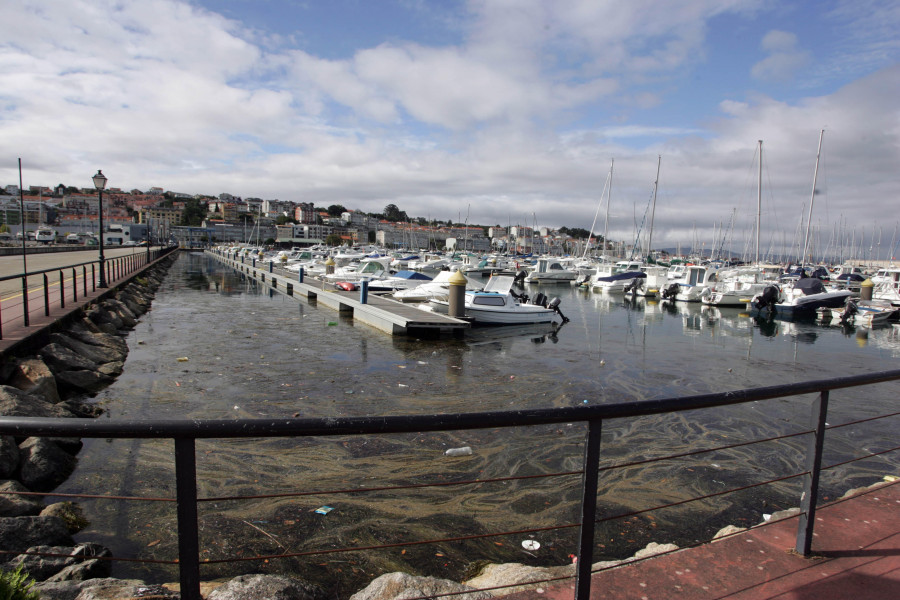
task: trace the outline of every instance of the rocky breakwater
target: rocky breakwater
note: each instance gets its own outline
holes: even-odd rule
[[[121,373],[128,351],[124,337],[150,307],[154,295],[175,255],[170,255],[97,302],[71,314],[55,326],[36,335],[19,356],[4,356],[0,374],[0,416],[75,418],[94,418],[102,412],[90,402],[91,397],[108,385]],[[64,502],[45,505],[43,494],[52,491],[73,472],[82,443],[78,438],[0,436],[0,569],[9,571],[20,567],[35,580],[43,582],[80,581],[110,575],[109,549],[91,542],[75,543],[72,536],[87,525],[77,504]]]

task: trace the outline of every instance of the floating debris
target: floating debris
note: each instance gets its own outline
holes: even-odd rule
[[[472,455],[473,452],[471,447],[467,446],[457,448],[453,448],[446,450],[444,454],[447,456],[465,456]]]
[[[177,360],[177,362],[188,362],[190,358],[186,357],[179,357],[175,360]]]
[[[314,512],[318,514],[325,515],[329,513],[333,510],[335,510],[330,506],[324,505],[314,510]]]
[[[538,541],[529,539],[527,539],[522,541],[522,547],[527,550],[534,551],[540,549],[541,545]]]

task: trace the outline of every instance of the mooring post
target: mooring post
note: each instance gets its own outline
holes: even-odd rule
[[[360,304],[367,304],[368,294],[368,285],[369,283],[367,279],[363,279],[360,283]]]

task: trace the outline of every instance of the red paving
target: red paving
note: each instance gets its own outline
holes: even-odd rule
[[[792,553],[796,540],[798,517],[793,517],[694,548],[682,550],[597,573],[592,578],[591,599],[683,600],[752,600],[767,599],[790,600],[900,600],[900,484],[894,483],[878,487],[844,500],[821,506],[817,510],[812,550],[814,556],[807,558]],[[508,600],[518,599],[570,600],[575,596],[573,582],[557,586],[547,586],[541,591],[528,591],[506,596]]]

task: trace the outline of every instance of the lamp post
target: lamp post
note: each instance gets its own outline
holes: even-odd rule
[[[108,179],[103,175],[101,170],[98,170],[97,174],[92,177],[95,188],[98,190],[98,201],[99,223],[100,234],[99,237],[99,279],[98,288],[107,288],[104,258],[103,214],[102,205],[102,191],[105,187]]]

